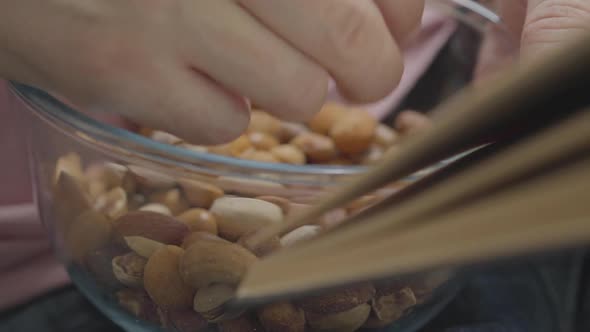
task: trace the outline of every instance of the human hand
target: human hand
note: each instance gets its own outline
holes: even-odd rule
[[[494,0],[495,9],[503,19],[509,35],[507,39],[505,32],[493,28],[488,30],[481,49],[479,62],[475,72],[479,79],[496,71],[508,62],[515,60],[515,56],[519,56],[521,61],[526,61],[530,57],[538,57],[557,49],[581,33],[590,31],[590,2],[586,0]]]
[[[402,75],[402,59],[398,45],[420,22],[423,0],[379,0],[369,1],[347,0],[192,0],[146,1],[8,0],[0,3],[0,76],[33,85],[58,94],[84,110],[104,110],[120,114],[142,125],[170,132],[195,143],[210,144],[226,142],[242,133],[248,124],[248,100],[286,120],[305,120],[321,108],[325,98],[329,76],[333,77],[342,92],[353,101],[364,102],[377,100],[391,92]]]

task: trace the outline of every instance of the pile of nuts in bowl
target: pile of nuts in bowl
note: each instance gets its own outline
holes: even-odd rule
[[[239,315],[224,313],[222,305],[232,297],[235,288],[250,265],[269,254],[313,238],[325,230],[336,226],[349,215],[356,213],[377,201],[374,196],[362,197],[337,213],[330,213],[313,225],[304,226],[255,248],[246,247],[244,240],[261,228],[282,221],[291,213],[307,206],[284,197],[265,195],[248,197],[233,195],[217,185],[214,178],[210,182],[191,179],[177,179],[137,165],[124,165],[111,162],[84,162],[78,153],[68,153],[57,159],[52,177],[52,200],[60,253],[69,262],[81,268],[124,309],[138,318],[161,326],[169,331],[194,332],[213,326],[222,331],[294,331],[355,331],[361,328],[377,328],[386,326],[402,318],[417,305],[429,299],[434,289],[449,278],[446,273],[427,275],[409,280],[393,280],[382,283],[364,283],[290,302],[273,303]],[[260,156],[262,151],[272,151],[253,159],[275,158],[285,161],[275,149],[300,148],[306,160],[332,162],[341,158],[345,151],[361,155],[376,144],[394,146],[396,134],[391,130],[388,142],[377,142],[377,125],[363,136],[367,141],[356,141],[345,150],[339,149],[331,158],[319,158],[314,144],[300,143],[307,137],[321,131],[333,138],[331,142],[337,148],[348,132],[335,124],[321,127],[316,120],[311,126],[315,131],[305,130],[284,140],[274,139],[270,145],[262,142],[269,138],[253,139],[254,133],[268,133],[261,124],[272,118],[262,112],[252,118],[262,117],[268,120],[255,120],[252,125],[256,130],[225,146],[207,149],[247,158],[246,152]],[[235,144],[248,137],[247,148],[236,154]],[[292,143],[278,146],[275,141]],[[261,150],[272,145],[271,150]]]
[[[380,123],[369,113],[363,109],[330,102],[325,104],[321,110],[306,124],[282,121],[265,111],[252,110],[250,124],[246,133],[229,143],[215,146],[201,146],[189,144],[171,134],[146,128],[139,130],[143,135],[164,143],[182,146],[189,149],[253,161],[300,165],[311,164],[334,165],[370,165],[380,160],[385,153],[396,149],[399,143],[410,134],[430,127],[430,120],[419,112],[405,111],[397,117],[393,127]]]

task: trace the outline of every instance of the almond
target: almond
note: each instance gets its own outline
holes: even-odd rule
[[[197,289],[214,284],[221,284],[234,285],[238,284],[250,265],[257,261],[257,257],[246,249],[236,244],[224,241],[196,241],[189,246],[182,258],[180,265],[180,269],[183,280],[189,285]]]
[[[194,290],[188,285],[183,282],[179,272],[179,263],[185,250],[175,246],[167,246],[157,250],[152,254],[147,263],[144,270],[144,285],[147,292],[154,302],[160,306],[167,309],[178,308],[190,308],[192,304]]]
[[[174,218],[159,213],[148,211],[134,211],[126,214],[116,220],[114,228],[115,234],[122,238],[129,236],[140,236],[166,244],[180,244],[185,236],[189,233],[188,227],[180,221]]]

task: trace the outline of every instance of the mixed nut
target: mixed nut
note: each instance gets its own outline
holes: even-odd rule
[[[276,251],[316,237],[325,230],[335,227],[345,218],[385,198],[375,194],[361,198],[347,207],[331,213],[312,225],[304,226],[255,248],[247,248],[245,239],[261,228],[284,221],[284,217],[308,205],[285,196],[263,194],[246,197],[237,195],[219,185],[220,177],[209,180],[179,179],[143,167],[102,162],[85,164],[77,153],[68,153],[57,160],[52,178],[53,200],[57,232],[63,245],[62,253],[71,263],[81,267],[128,312],[140,319],[157,324],[172,331],[189,332],[199,331],[213,324],[221,331],[354,331],[360,328],[378,328],[396,321],[417,305],[425,301],[440,283],[394,281],[383,284],[365,283],[291,302],[273,303],[249,312],[225,313],[222,306],[230,298],[249,267],[263,257]],[[252,159],[303,164],[309,162],[331,163],[344,158],[352,162],[375,146],[385,149],[396,144],[397,134],[354,111],[328,105],[307,127],[283,123],[263,112],[254,112],[250,133],[227,145],[206,149],[213,152]],[[172,144],[187,144],[165,133],[153,132],[152,137],[168,141]]]
[[[284,122],[261,110],[252,111],[249,128],[246,133],[229,143],[215,146],[198,146],[187,143],[168,133],[143,127],[140,133],[152,139],[163,143],[181,146],[189,149],[253,161],[299,165],[311,164],[348,165],[358,164],[369,165],[378,161],[386,152],[395,150],[400,142],[409,135],[429,127],[431,121],[425,116],[416,112],[408,111],[401,113],[392,127],[378,122],[374,117],[364,110],[335,103],[327,103],[307,124]]]

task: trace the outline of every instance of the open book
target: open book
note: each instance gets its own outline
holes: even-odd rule
[[[486,83],[470,88],[441,106],[433,129],[414,137],[395,155],[390,156],[337,193],[275,228],[265,229],[251,239],[253,244],[317,219],[322,213],[440,160],[477,146],[475,151],[393,196],[384,202],[349,221],[342,227],[308,242],[274,254],[253,265],[238,289],[234,305],[252,304],[367,280],[375,280],[449,266],[462,266],[501,258],[590,244],[590,36],[585,36],[572,43],[570,47],[545,58],[511,68]]]

